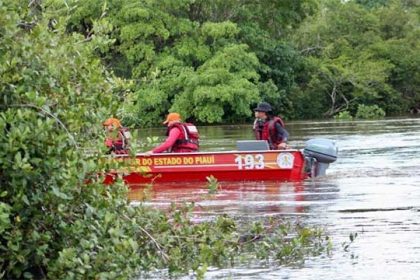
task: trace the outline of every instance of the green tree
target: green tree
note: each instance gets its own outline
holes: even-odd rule
[[[259,77],[255,70],[258,65],[258,61],[254,54],[247,53],[247,47],[243,45],[232,45],[225,48],[216,53],[212,58],[206,61],[187,82],[184,92],[176,96],[174,103],[171,110],[181,112],[184,117],[191,117],[200,121],[210,123],[236,120],[250,115],[249,111],[250,105],[259,99],[258,87],[255,85]]]
[[[409,12],[404,16],[404,11],[393,4],[377,10],[366,10],[361,6],[352,2],[343,3],[339,1],[325,1],[322,13],[302,24],[294,39],[295,43],[307,57],[306,61],[308,73],[310,77],[302,86],[304,90],[303,95],[318,95],[319,101],[326,116],[331,116],[343,110],[349,110],[355,114],[358,104],[370,105],[377,104],[389,114],[406,110],[408,102],[403,100],[405,94],[413,103],[415,99],[412,88],[419,87],[415,77],[415,65],[404,62],[406,58],[391,59],[395,38],[393,34],[404,37],[403,40],[397,39],[402,45],[402,49],[408,53],[411,59],[417,60],[412,55],[416,49],[414,41],[407,41],[413,29],[409,26],[416,21],[411,17]],[[411,76],[416,81],[408,87],[410,93],[406,95],[399,84],[406,83],[401,81],[403,75]],[[398,23],[390,29],[387,22],[392,22]],[[398,20],[392,19],[397,16],[402,17]],[[406,29],[406,34],[401,32]]]
[[[383,42],[373,45],[371,49],[375,57],[389,61],[394,66],[389,76],[388,84],[390,85],[398,98],[387,98],[382,101],[381,107],[385,108],[389,112],[398,113],[407,111],[409,107],[414,106],[420,103],[420,96],[419,92],[420,86],[420,57],[417,55],[420,51],[419,37],[420,33],[419,24],[419,18],[414,9],[407,9],[407,4],[405,5],[399,1],[394,1],[388,7],[375,11],[375,14],[381,19],[379,27],[381,36],[384,40]]]
[[[159,123],[168,110],[178,110],[189,113],[185,116],[204,123],[231,121],[252,117],[249,108],[262,98],[273,103],[274,107],[290,107],[290,103],[286,97],[293,86],[294,72],[299,67],[298,58],[291,48],[277,40],[289,32],[305,18],[316,10],[316,2],[311,0],[303,1],[265,1],[252,3],[248,1],[183,1],[97,1],[78,4],[70,18],[68,30],[80,32],[87,37],[94,35],[94,22],[107,21],[113,29],[109,36],[116,41],[102,56],[105,63],[113,68],[117,74],[134,80],[133,94],[126,100],[123,111],[133,122],[145,125],[151,125]],[[216,69],[210,69],[210,60],[217,60],[221,53],[231,48],[239,50],[237,54],[230,50],[228,59],[249,61],[254,52],[259,60],[242,64],[251,75],[246,80],[240,71],[233,71],[227,66],[223,66],[224,70],[229,72],[229,79],[213,79],[212,83],[221,82],[219,87],[210,88],[205,74],[211,72],[214,78],[217,71],[223,76],[219,65]],[[196,88],[202,88],[200,92],[214,90],[211,94],[214,101],[207,106],[199,105],[194,111],[190,108],[193,104],[183,101],[195,95],[194,100],[201,98]],[[241,100],[239,108],[235,108],[231,96],[235,92],[239,93],[236,100]],[[217,116],[209,116],[208,110],[217,112]],[[234,87],[244,87],[240,91]]]
[[[93,53],[97,41],[86,42],[82,36],[75,34],[68,36],[64,31],[64,18],[56,18],[56,24],[52,29],[45,13],[45,18],[28,15],[28,11],[17,9],[14,1],[1,1],[0,6],[0,18],[2,22],[0,30],[0,90],[1,94],[0,105],[0,180],[1,184],[0,197],[1,234],[0,241],[0,274],[7,279],[28,278],[60,278],[65,274],[68,279],[83,278],[92,278],[100,273],[104,277],[133,275],[138,266],[137,245],[132,238],[127,238],[128,226],[114,216],[124,214],[126,201],[116,196],[118,189],[104,189],[99,182],[86,187],[86,180],[92,172],[97,172],[97,164],[84,153],[85,143],[98,145],[101,141],[96,141],[98,123],[112,112],[114,95],[119,91],[118,80],[107,73]],[[114,265],[108,266],[111,258]]]
[[[235,23],[227,21],[215,23],[191,21],[187,10],[190,6],[183,2],[176,5],[172,2],[151,2],[145,3],[136,1],[134,5],[128,5],[115,16],[118,20],[115,24],[122,27],[118,36],[122,44],[118,47],[133,67],[133,78],[142,77],[141,82],[137,84],[134,97],[140,122],[144,125],[152,125],[158,123],[169,110],[179,110],[184,117],[203,122],[211,123],[229,119],[237,119],[249,115],[249,105],[259,99],[257,84],[258,76],[256,72],[258,61],[252,53],[244,46],[237,43],[235,37],[239,31]],[[142,15],[142,11],[147,11],[147,16]],[[136,16],[126,16],[134,13]]]
[[[129,123],[139,125],[157,125],[170,110],[180,110],[188,119],[205,123],[232,122],[252,119],[250,108],[261,100],[270,102],[278,113],[289,118],[329,117],[343,110],[350,110],[354,115],[358,104],[377,104],[389,114],[406,112],[408,108],[418,103],[419,72],[418,67],[418,23],[419,7],[416,1],[378,0],[360,0],[350,1],[328,0],[319,1],[309,0],[302,1],[280,0],[249,1],[235,0],[197,1],[171,0],[158,1],[112,0],[72,1],[45,0],[46,6],[55,8],[57,13],[68,17],[66,32],[83,34],[85,41],[96,40],[94,53],[100,56],[103,64],[118,76],[129,80],[119,95],[119,114]],[[225,66],[214,62],[220,60],[223,53],[227,54]],[[232,68],[232,64],[243,67],[243,72]],[[48,15],[49,20],[54,19],[54,15]],[[35,9],[32,14],[40,14]],[[246,63],[233,62],[242,60]],[[227,73],[226,79],[221,78]]]

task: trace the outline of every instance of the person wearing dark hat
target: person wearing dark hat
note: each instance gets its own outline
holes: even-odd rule
[[[272,108],[270,104],[266,102],[260,102],[254,110],[255,115],[255,119],[253,127],[254,132],[257,140],[266,140],[269,144],[271,150],[285,149],[288,148],[287,143],[288,138],[289,134],[285,128],[284,122],[280,117],[274,116],[272,112]]]

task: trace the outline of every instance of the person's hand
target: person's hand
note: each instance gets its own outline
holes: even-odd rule
[[[145,156],[149,156],[153,154],[153,151],[148,151],[144,153]]]
[[[284,142],[281,143],[277,145],[279,146],[277,146],[279,150],[289,149],[288,148],[290,147]]]
[[[112,148],[113,144],[113,143],[112,139],[107,138],[105,141],[105,143],[106,147],[111,148]]]

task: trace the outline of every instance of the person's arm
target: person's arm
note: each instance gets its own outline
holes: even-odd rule
[[[255,118],[253,125],[253,130],[256,140],[261,140],[261,135],[263,127],[263,121],[261,119]]]
[[[289,135],[289,134],[286,129],[281,126],[277,121],[275,124],[275,128],[277,133],[278,139],[282,139],[282,142],[287,142]]]
[[[177,128],[173,128],[175,129],[171,129],[167,138],[162,144],[152,150],[152,153],[161,153],[171,148],[175,143],[181,134],[181,131]]]

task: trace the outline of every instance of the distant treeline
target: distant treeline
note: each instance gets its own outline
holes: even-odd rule
[[[123,79],[122,87],[114,92],[119,102],[117,116],[123,118],[125,124],[147,126],[159,124],[168,111],[178,111],[187,119],[203,124],[241,122],[247,121],[252,117],[251,108],[261,100],[271,102],[277,113],[288,119],[329,118],[343,112],[350,116],[364,115],[362,111],[371,108],[390,115],[405,113],[420,103],[420,31],[419,27],[420,7],[417,0],[363,0],[351,1],[329,0],[262,0],[258,1],[238,0],[92,0],[88,1],[44,1],[41,11],[49,15],[52,27],[56,23],[54,14],[67,15],[66,28],[68,33],[81,33],[87,41],[95,39],[95,53],[111,73]]]

